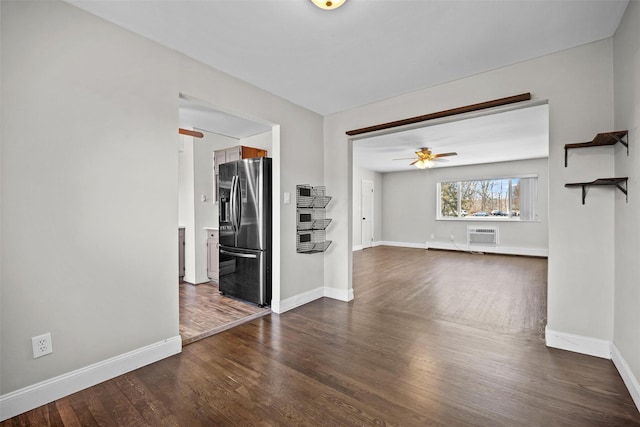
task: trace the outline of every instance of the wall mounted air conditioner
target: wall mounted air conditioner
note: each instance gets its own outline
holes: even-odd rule
[[[471,245],[472,244],[485,245],[497,245],[499,241],[498,237],[499,233],[498,227],[494,226],[467,226],[467,243]]]

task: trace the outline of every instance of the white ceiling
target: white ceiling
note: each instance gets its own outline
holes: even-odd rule
[[[399,132],[365,138],[353,142],[353,157],[354,165],[381,172],[388,172],[408,170],[417,170],[414,166],[410,166],[411,160],[392,160],[402,158],[415,158],[415,152],[421,147],[429,147],[433,153],[458,152],[457,156],[447,157],[436,162],[434,168],[498,162],[548,157],[548,105],[544,104],[509,111],[442,123]]]
[[[326,115],[500,67],[612,36],[625,10],[628,0],[348,0],[345,5],[334,11],[319,10],[308,0],[174,0],[170,1],[110,0],[67,0],[72,4],[128,29],[320,114]]]
[[[186,98],[181,96],[179,99],[179,126],[183,128],[203,130],[239,139],[271,131],[271,126],[252,120],[240,117],[236,115],[220,111],[206,105],[200,101]]]

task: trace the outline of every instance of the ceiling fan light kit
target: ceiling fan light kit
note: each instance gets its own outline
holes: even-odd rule
[[[310,0],[319,8],[325,10],[333,10],[338,8],[344,4],[346,0]]]
[[[432,168],[433,166],[433,161],[431,160],[425,159],[427,160],[422,159],[414,161],[414,164],[417,168],[422,169]]]
[[[434,167],[434,161],[442,160],[441,158],[445,157],[454,156],[458,154],[456,152],[440,153],[433,154],[430,149],[426,147],[421,148],[415,152],[417,158],[395,159],[392,160],[409,160],[413,159],[414,161],[409,164],[413,165],[420,169],[425,169]]]

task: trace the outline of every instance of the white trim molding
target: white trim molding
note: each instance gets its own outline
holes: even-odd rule
[[[372,247],[374,247],[384,245],[387,243],[385,242],[379,241],[376,241],[372,242]],[[362,250],[365,248],[361,245],[355,245],[351,248],[353,252],[361,250]],[[388,245],[391,246],[393,245]]]
[[[417,243],[400,242],[388,241],[381,241],[375,246],[382,246],[403,247],[412,248],[427,249],[427,246],[425,244]]]
[[[551,330],[546,325],[545,330],[545,341],[547,346],[550,347],[574,352],[607,359],[611,359],[611,342],[606,340],[560,332]]]
[[[424,244],[418,243],[399,242],[391,241],[380,241],[375,246],[383,245],[387,246],[413,248],[426,249],[436,249],[479,253],[477,252],[511,255],[517,255],[541,257],[548,257],[548,248],[533,248],[515,247],[498,245],[494,246],[480,245],[468,245],[467,243],[459,244],[452,242],[431,241]]]
[[[338,288],[324,287],[324,296],[330,298],[335,299],[341,301],[348,302],[354,299],[353,287],[347,290],[337,289]]]
[[[177,336],[146,346],[76,370],[0,396],[0,421],[2,421],[92,386],[181,352],[182,348],[181,337]]]
[[[320,298],[324,297],[324,287],[319,287],[312,290],[281,300],[277,311],[272,306],[272,311],[280,314],[313,301]]]
[[[353,289],[345,290],[327,287],[319,287],[312,290],[281,300],[277,311],[272,307],[273,312],[280,314],[306,304],[323,297],[326,297],[346,302],[353,300],[354,296]]]
[[[548,248],[535,248],[517,247],[497,245],[492,246],[486,245],[479,245],[475,244],[469,245],[466,243],[458,244],[454,242],[434,242],[427,242],[425,246],[429,249],[439,249],[478,253],[476,252],[512,255],[516,255],[542,257],[548,257]]]
[[[612,361],[620,374],[638,410],[640,411],[640,384],[634,375],[630,367],[614,343],[612,345]]]

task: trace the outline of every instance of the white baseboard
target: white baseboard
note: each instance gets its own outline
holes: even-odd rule
[[[277,312],[272,305],[272,311],[280,314],[313,301],[320,298],[324,297],[324,287],[319,287],[312,290],[281,300]]]
[[[182,351],[181,336],[176,336],[114,357],[24,388],[4,395],[0,396],[0,422],[7,419],[105,381],[181,352]]]
[[[363,245],[355,245],[352,247],[352,251],[357,251],[362,250],[364,249]],[[374,241],[376,242],[372,242],[372,247],[380,246],[384,244],[384,242],[378,241]]]
[[[324,287],[324,296],[330,298],[338,300],[347,302],[353,300],[354,296],[353,289],[345,290],[334,288],[328,287]]]
[[[638,410],[640,411],[640,384],[627,363],[614,343],[612,346],[612,360],[623,380]]]
[[[497,245],[498,246],[480,245],[475,244],[469,245],[466,243],[444,242],[439,242],[427,242],[426,247],[430,249],[439,249],[461,251],[478,252],[511,255],[517,255],[543,257],[548,257],[548,249],[544,248],[532,248],[516,247]]]
[[[280,301],[278,307],[271,306],[273,312],[280,314],[295,308],[311,302],[320,298],[325,297],[347,302],[353,300],[354,296],[353,289],[345,290],[327,287],[319,287],[314,289]]]
[[[279,314],[282,312],[281,309],[281,302],[280,300],[276,300],[272,298],[270,305],[271,311],[274,313]]]
[[[388,246],[427,249],[438,249],[458,251],[477,252],[513,255],[518,255],[542,257],[548,257],[548,249],[544,248],[530,248],[503,246],[500,245],[496,246],[472,245],[470,246],[465,243],[445,242],[436,241],[430,242],[425,242],[427,244],[390,241],[380,241],[372,243],[374,247],[383,245]],[[363,250],[362,245],[357,245],[352,248],[353,251]]]
[[[548,347],[560,349],[607,359],[611,359],[612,354],[610,341],[589,337],[582,336],[550,330],[547,325],[545,328],[545,342]]]
[[[375,246],[379,246],[381,245],[385,246],[402,247],[413,248],[426,249],[426,245],[421,243],[396,242],[392,241],[381,241]]]

